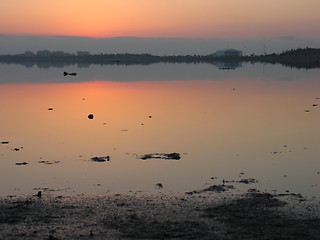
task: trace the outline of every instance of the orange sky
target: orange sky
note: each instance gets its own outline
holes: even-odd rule
[[[133,36],[142,37],[177,37],[200,38],[213,38],[217,37],[230,38],[255,38],[281,36],[320,37],[320,13],[320,0],[314,0],[196,0],[75,0],[13,0],[7,1],[1,0],[0,34],[25,34],[58,35],[71,35],[95,37]]]

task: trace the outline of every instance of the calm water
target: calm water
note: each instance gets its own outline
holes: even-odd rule
[[[320,196],[320,105],[320,70],[301,70],[285,68],[277,65],[245,64],[234,70],[220,70],[216,65],[202,64],[157,64],[148,66],[91,66],[86,68],[68,67],[47,69],[14,65],[0,65],[0,104],[1,108],[0,129],[0,142],[10,142],[0,144],[0,196],[36,193],[40,189],[46,188],[59,194],[98,193],[126,193],[140,191],[148,193],[182,193],[222,183],[222,179],[238,181],[245,178],[254,178],[259,182],[251,184],[232,183],[238,191],[245,191],[250,188],[281,192],[289,191],[309,196]],[[169,160],[155,159],[141,160],[139,156],[149,153],[167,153],[180,152],[181,160]],[[93,157],[110,156],[110,161],[101,163],[89,161]],[[79,74],[75,77],[63,77],[63,71],[74,71]],[[161,183],[164,188],[156,190],[155,183]],[[95,119],[88,119],[88,114],[93,114]],[[29,163],[22,166],[16,163]]]

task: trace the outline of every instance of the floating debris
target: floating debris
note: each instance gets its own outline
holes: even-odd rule
[[[93,119],[94,117],[94,115],[93,114],[89,114],[88,117],[89,119]]]
[[[92,156],[91,161],[96,162],[103,162],[110,161],[110,156],[107,156],[103,157],[93,157]]]
[[[314,104],[311,106],[320,106],[318,104]]]
[[[27,165],[29,163],[25,162],[19,162],[14,164],[18,165]]]
[[[247,184],[254,183],[258,182],[254,179],[252,178],[251,178],[247,179],[242,179],[239,181],[236,182],[241,183]]]
[[[71,76],[75,76],[78,74],[74,72],[70,73],[66,72],[63,72],[63,75],[66,76],[70,75]]]
[[[310,110],[305,110],[305,112],[310,112]]]
[[[38,161],[38,163],[43,164],[48,164],[48,165],[60,163],[60,161],[52,161],[54,162],[48,161]]]
[[[1,142],[1,144],[9,144],[9,142],[8,141],[5,141]]]
[[[48,108],[49,111],[52,111],[54,109],[52,108]]]
[[[149,114],[149,118],[152,118],[151,114],[150,116]]]
[[[13,148],[12,151],[19,151],[21,149],[19,148]]]
[[[173,160],[180,160],[180,158],[181,158],[179,153],[155,153],[151,154],[146,154],[141,156],[140,159],[145,160],[150,159],[154,158],[152,159],[156,159]]]

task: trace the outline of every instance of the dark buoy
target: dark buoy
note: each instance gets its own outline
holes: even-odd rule
[[[37,197],[41,198],[42,197],[42,193],[43,192],[39,191],[38,190]]]
[[[88,117],[89,119],[93,119],[94,117],[94,115],[93,114],[89,114]]]

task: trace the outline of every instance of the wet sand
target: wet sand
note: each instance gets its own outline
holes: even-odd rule
[[[155,195],[149,195],[138,193],[129,195],[117,194],[101,196],[66,196],[50,195],[45,192],[41,196],[5,197],[0,199],[0,240],[21,239],[39,239],[43,240],[72,239],[320,239],[320,204],[319,199],[304,199],[300,194],[282,194],[274,195],[267,193],[254,192],[242,194],[220,193],[216,192],[204,193],[184,194],[177,196],[161,194]]]

